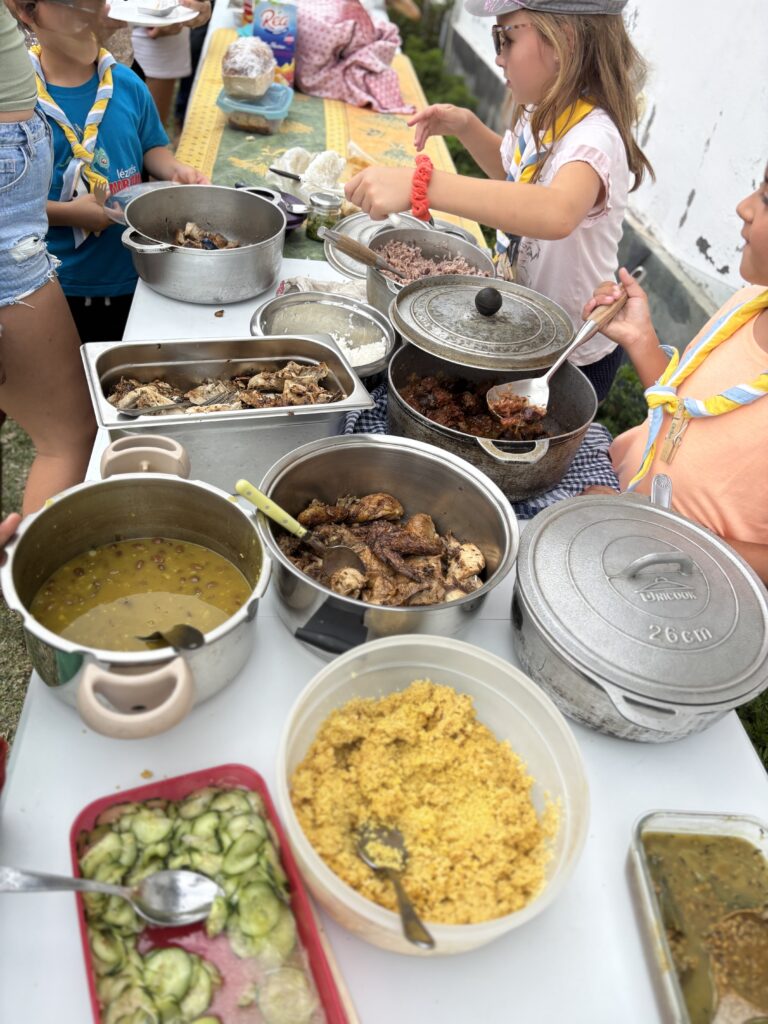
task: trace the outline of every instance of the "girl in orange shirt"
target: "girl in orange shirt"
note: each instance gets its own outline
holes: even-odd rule
[[[616,437],[610,452],[622,488],[648,493],[654,472],[669,474],[673,484],[673,507],[720,535],[768,582],[768,405],[768,261],[768,166],[763,180],[755,192],[741,201],[736,210],[743,223],[743,245],[740,274],[755,287],[741,289],[722,307],[694,339],[678,362],[677,352],[662,347],[652,325],[646,295],[624,268],[619,275],[629,297],[627,305],[603,331],[626,350],[645,388],[650,410],[647,423]],[[584,309],[585,318],[598,304],[610,303],[618,294],[618,285],[609,281],[599,287]]]

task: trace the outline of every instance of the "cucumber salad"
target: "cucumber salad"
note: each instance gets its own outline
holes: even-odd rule
[[[160,947],[145,933],[146,925],[121,897],[88,893],[83,898],[102,1024],[324,1024],[324,1017],[290,907],[289,883],[280,861],[277,837],[257,791],[210,786],[196,791],[180,801],[158,799],[114,805],[100,814],[93,830],[79,834],[77,850],[83,877],[131,886],[162,869],[191,869],[209,876],[220,885],[226,896],[216,898],[205,924],[174,932],[169,945]]]

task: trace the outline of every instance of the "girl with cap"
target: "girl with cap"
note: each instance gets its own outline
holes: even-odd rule
[[[446,104],[431,105],[409,120],[416,129],[415,146],[420,152],[431,135],[454,135],[464,144],[490,180],[433,170],[427,156],[417,156],[417,169],[368,167],[346,185],[347,198],[375,218],[412,208],[415,214],[429,216],[429,208],[473,219],[498,229],[499,273],[556,300],[579,325],[583,301],[598,282],[614,274],[627,196],[652,168],[632,135],[637,116],[637,97],[646,67],[628,37],[621,14],[627,0],[465,0],[468,12],[496,19],[491,31],[498,66],[502,69],[514,103],[513,128],[502,137],[483,124],[473,112]],[[576,351],[571,360],[588,375],[602,401],[621,362],[621,350],[600,333]]]

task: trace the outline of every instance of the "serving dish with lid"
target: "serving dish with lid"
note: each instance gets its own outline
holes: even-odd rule
[[[512,612],[516,648],[523,668],[546,690],[565,713],[591,727],[623,738],[655,742],[671,741],[707,728],[729,711],[755,698],[768,686],[768,594],[753,570],[721,538],[673,511],[634,494],[582,496],[562,501],[541,512],[522,535]]]

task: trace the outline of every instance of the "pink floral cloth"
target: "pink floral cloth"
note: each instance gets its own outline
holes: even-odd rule
[[[301,0],[298,9],[298,30],[296,80],[298,88],[306,94],[340,100],[356,106],[372,106],[376,111],[390,113],[410,113],[415,109],[404,103],[397,76],[390,65],[400,45],[399,31],[394,24],[384,21],[374,22],[359,0]]]

